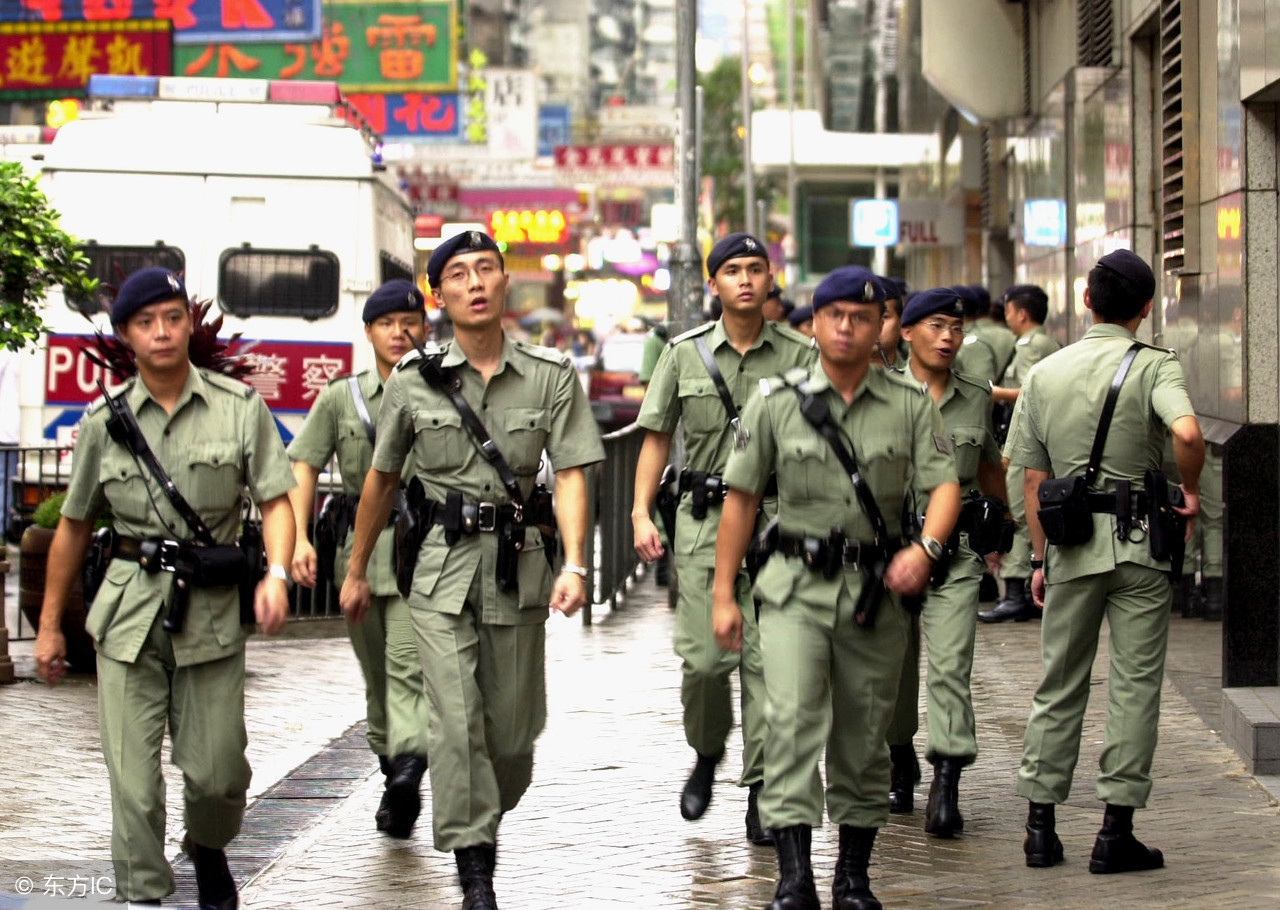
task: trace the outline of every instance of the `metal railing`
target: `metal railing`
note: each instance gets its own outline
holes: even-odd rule
[[[589,524],[595,530],[586,541],[586,557],[590,573],[588,579],[588,602],[582,612],[584,625],[592,624],[592,605],[607,603],[615,607],[624,594],[628,581],[635,576],[639,564],[630,517],[634,496],[634,478],[640,450],[645,435],[643,429],[634,423],[602,437],[605,453],[604,461],[588,469],[588,488],[590,500]]]

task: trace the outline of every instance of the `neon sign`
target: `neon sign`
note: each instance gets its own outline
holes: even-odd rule
[[[499,210],[492,213],[489,220],[490,233],[497,242],[511,244],[537,243],[542,244],[559,244],[565,239],[567,224],[564,214],[559,210]]]

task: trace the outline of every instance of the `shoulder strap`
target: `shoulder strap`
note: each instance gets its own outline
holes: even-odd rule
[[[878,547],[883,546],[890,540],[886,522],[875,498],[860,470],[853,451],[845,446],[838,429],[831,417],[829,406],[825,400],[797,386],[790,386],[799,398],[801,414],[828,442],[850,478],[861,506],[871,523]]]
[[[347,378],[347,382],[356,411],[371,445],[375,443],[375,427],[370,415],[367,404],[359,387],[357,375],[352,375]]]
[[[1091,487],[1096,480],[1106,440],[1120,390],[1137,355],[1144,345],[1136,341],[1126,352],[1113,379],[1105,401],[1089,460],[1084,477],[1086,487]]]
[[[736,420],[739,416],[738,412],[724,378],[704,337],[700,335],[693,339],[695,346],[718,393],[731,421]]]
[[[148,444],[123,393],[113,398],[107,394],[105,387],[99,383],[111,415],[107,423],[108,434],[115,441],[125,446],[137,463],[151,473],[174,508],[189,527],[198,543],[207,546],[216,546],[217,542],[206,524],[180,493]]]
[[[427,385],[447,396],[457,411],[482,456],[497,472],[515,507],[517,524],[522,521],[524,499],[515,475],[482,423],[461,392],[461,380],[453,370],[442,367],[443,352],[422,357],[417,367]]]

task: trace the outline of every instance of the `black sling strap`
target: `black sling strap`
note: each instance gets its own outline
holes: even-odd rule
[[[735,447],[744,448],[750,436],[742,426],[741,419],[721,371],[716,363],[712,352],[702,336],[694,338],[694,344],[715,387],[725,409],[735,436]]]
[[[124,445],[138,464],[146,469],[158,483],[165,495],[183,520],[189,527],[198,543],[207,546],[218,546],[217,542],[206,524],[180,493],[148,444],[123,392],[114,398],[108,395],[104,384],[100,380],[99,385],[112,415],[107,422],[108,435],[115,441]]]
[[[1127,351],[1120,363],[1105,400],[1084,478],[1086,488],[1092,487],[1097,478],[1108,432],[1121,388],[1138,353],[1145,345],[1136,341]]]
[[[347,382],[357,414],[371,445],[375,444],[375,427],[370,415],[367,404],[359,387],[357,375],[348,376]]]
[[[442,367],[443,353],[428,354],[421,348],[417,348],[423,355],[418,368],[428,386],[446,395],[457,411],[483,458],[495,469],[515,508],[515,524],[523,524],[524,498],[515,475],[482,423],[461,392],[461,379],[454,370]]]

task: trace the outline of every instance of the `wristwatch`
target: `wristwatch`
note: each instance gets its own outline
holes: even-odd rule
[[[269,566],[267,574],[271,577],[279,579],[288,586],[291,582],[291,578],[287,570],[283,565],[277,564],[273,564]]]
[[[561,573],[565,572],[574,574],[585,580],[588,576],[588,568],[567,562],[561,565]]]
[[[916,542],[920,544],[931,561],[935,562],[943,556],[944,552],[944,545],[934,538],[929,536],[920,536]]]
[[[1044,568],[1045,562],[1043,558],[1032,557],[1030,560],[1030,565],[1033,571],[1035,570]]]

